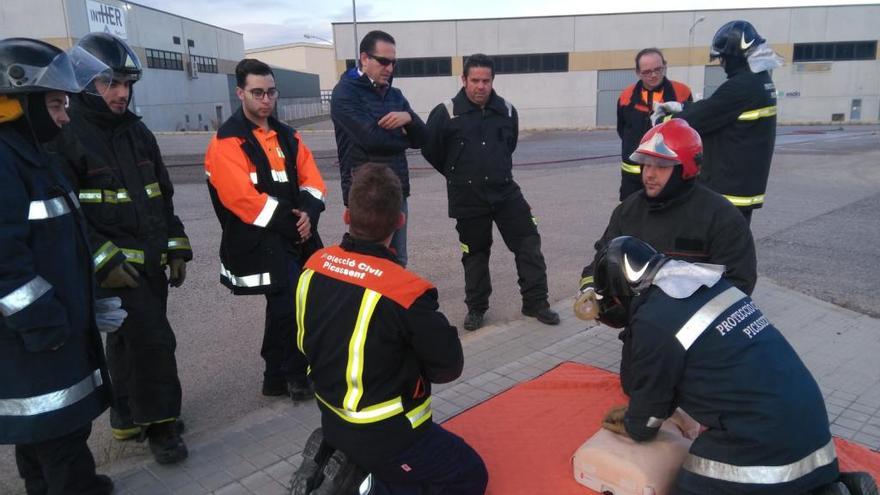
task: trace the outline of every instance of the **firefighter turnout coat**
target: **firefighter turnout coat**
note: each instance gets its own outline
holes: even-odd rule
[[[0,126],[0,315],[0,444],[28,444],[60,437],[87,425],[109,406],[110,396],[100,337],[94,322],[92,268],[85,227],[76,195],[53,163],[9,124]]]
[[[627,432],[637,441],[647,441],[656,435],[662,423],[678,406],[707,428],[693,443],[677,480],[676,493],[723,494],[799,494],[831,482],[838,477],[837,459],[822,395],[816,382],[795,351],[750,298],[722,278],[711,287],[701,286],[688,298],[669,297],[659,286],[652,286],[633,300],[630,315],[631,354],[622,356],[631,371],[626,388],[631,399],[624,420]]]
[[[269,118],[269,131],[265,132],[245,117],[241,108],[222,125],[209,145],[205,159],[208,186],[214,209],[222,228],[220,252],[221,267],[220,282],[235,294],[264,294],[288,287],[288,258],[303,260],[322,244],[316,232],[319,217],[324,208],[325,186],[311,152],[295,129],[273,118]],[[312,235],[305,243],[301,242],[296,225],[299,218],[294,209],[307,212],[312,226]]]
[[[192,251],[182,223],[173,211],[173,187],[162,159],[155,137],[137,115],[129,111],[121,116],[88,107],[79,96],[71,100],[71,123],[64,127],[58,140],[53,144],[65,158],[65,173],[73,184],[89,224],[96,278],[100,283],[112,268],[125,261],[146,274],[162,274],[169,258],[180,257],[187,261],[192,260]]]
[[[426,431],[431,422],[431,383],[444,383],[456,379],[462,371],[463,354],[456,330],[439,311],[437,290],[429,283],[395,263],[394,255],[382,245],[357,240],[346,234],[341,244],[318,251],[306,263],[297,288],[297,348],[306,355],[322,415],[323,435],[331,445],[356,459],[386,459],[410,446]]]
[[[708,98],[685,105],[684,110],[674,116],[683,119],[699,133],[703,141],[704,155],[699,180],[711,189],[723,195],[738,208],[755,209],[763,206],[776,137],[776,89],[768,72],[752,73],[747,63],[728,70],[728,79]]]

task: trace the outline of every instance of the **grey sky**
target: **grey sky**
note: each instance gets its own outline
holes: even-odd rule
[[[137,3],[244,33],[245,48],[250,48],[304,41],[303,34],[311,34],[330,39],[332,35],[331,22],[351,22],[352,4],[349,0],[136,0]],[[358,21],[383,21],[560,15],[642,11],[648,9],[653,10],[658,3],[639,0],[617,0],[613,2],[597,2],[582,0],[451,0],[431,1],[409,0],[358,0],[357,5]],[[666,0],[663,4],[664,10],[685,10],[715,8],[753,8],[758,7],[877,3],[871,1],[799,0],[719,0],[715,1],[679,0]]]

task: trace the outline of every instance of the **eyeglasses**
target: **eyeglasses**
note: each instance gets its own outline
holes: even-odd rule
[[[396,65],[397,61],[396,59],[391,59],[371,54],[367,54],[368,57],[376,61],[384,67],[391,65]]]
[[[257,100],[261,100],[267,97],[271,100],[277,98],[279,94],[278,88],[270,88],[266,90],[259,88],[254,89],[246,91],[250,93],[253,98]]]
[[[664,72],[666,67],[665,66],[661,66],[653,69],[644,70],[639,72],[640,76],[647,77],[653,75],[660,75]]]

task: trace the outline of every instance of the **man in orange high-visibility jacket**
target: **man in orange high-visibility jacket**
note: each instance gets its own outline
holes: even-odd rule
[[[324,207],[325,185],[311,152],[296,131],[271,116],[278,94],[273,73],[267,64],[254,59],[244,59],[236,66],[237,94],[243,106],[222,125],[208,147],[205,162],[208,185],[215,211],[222,227],[220,281],[236,295],[265,294],[267,300],[266,319],[261,355],[265,361],[262,393],[271,397],[289,393],[294,402],[313,398],[313,391],[307,379],[305,358],[295,348],[294,287],[303,262],[322,245],[316,231],[319,216]]]

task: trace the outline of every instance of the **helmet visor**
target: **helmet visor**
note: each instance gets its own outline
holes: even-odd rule
[[[645,165],[648,164],[663,166],[673,166],[680,163],[679,155],[667,145],[662,132],[657,131],[648,139],[642,142],[636,150],[631,154],[630,159],[636,163]],[[648,163],[645,161],[653,158],[659,161],[656,163]]]
[[[113,78],[113,72],[106,64],[83,48],[76,45],[68,52],[76,81],[79,89],[71,92],[77,92],[86,91],[90,93],[98,94],[93,83],[97,81],[103,81],[109,83]]]
[[[20,63],[11,64],[7,69],[7,76],[12,85],[14,92],[29,92],[41,90],[54,90],[72,93],[78,93],[95,78],[111,74],[110,69],[95,57],[79,47],[75,47],[68,53],[59,53],[47,66],[36,66]]]

